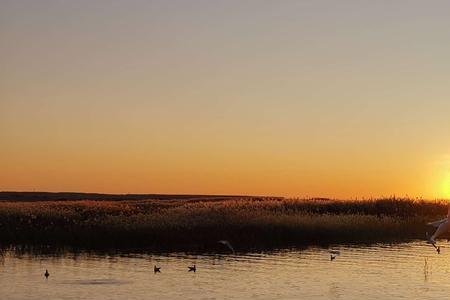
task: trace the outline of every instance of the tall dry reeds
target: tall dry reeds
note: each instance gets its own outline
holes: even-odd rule
[[[54,201],[0,202],[0,243],[6,243],[39,245],[46,244],[69,245],[88,247],[104,246],[113,247],[124,247],[147,246],[159,249],[188,248],[206,248],[217,247],[216,240],[229,239],[242,248],[305,245],[347,242],[401,241],[406,239],[423,238],[426,230],[426,222],[446,215],[447,203],[443,201],[429,201],[393,198],[358,201],[318,200],[248,197],[250,198],[152,200],[102,201],[81,200],[77,201]]]

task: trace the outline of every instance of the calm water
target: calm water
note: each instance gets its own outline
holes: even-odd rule
[[[17,255],[11,252],[4,253],[0,260],[0,299],[194,299],[415,299],[447,299],[450,294],[450,248],[443,247],[440,255],[422,241],[397,245],[380,245],[367,247],[345,246],[332,247],[341,251],[341,255],[335,261],[330,261],[328,249],[310,248],[306,250],[281,250],[268,253],[250,253],[238,255],[190,255],[175,253],[166,255],[136,254],[117,255],[67,254],[62,256],[42,255]],[[197,273],[187,273],[187,266],[196,263]],[[161,266],[161,274],[153,274],[153,264]],[[42,276],[47,268],[51,275],[47,280]]]

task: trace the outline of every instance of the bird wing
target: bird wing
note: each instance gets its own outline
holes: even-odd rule
[[[440,225],[448,220],[449,219],[445,218],[437,221],[427,223],[427,225],[429,225],[435,227],[439,227]]]
[[[447,220],[450,221],[450,202],[448,208]]]
[[[227,246],[234,254],[235,252],[235,251],[231,244],[227,241],[225,240],[221,240],[217,242]]]
[[[338,250],[330,250],[329,252],[332,254],[336,255],[340,255],[340,251]]]

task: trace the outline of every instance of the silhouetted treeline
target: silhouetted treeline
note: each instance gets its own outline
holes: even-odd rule
[[[225,195],[189,195],[153,194],[111,194],[89,193],[52,192],[10,192],[4,191],[0,193],[0,201],[20,201],[24,202],[37,201],[64,201],[75,200],[118,201],[134,200],[157,199],[161,200],[170,199],[170,200],[177,199],[197,199],[195,198],[207,199],[211,198],[225,199],[235,197],[239,197],[241,196]]]

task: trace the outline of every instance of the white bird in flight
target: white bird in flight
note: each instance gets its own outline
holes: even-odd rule
[[[434,234],[430,237],[428,237],[428,233],[427,232],[428,243],[430,243],[435,248],[438,253],[440,253],[440,247],[436,247],[436,239],[440,236],[449,231],[450,211],[450,206],[449,204],[448,213],[448,214],[446,218],[426,224],[437,228]]]

